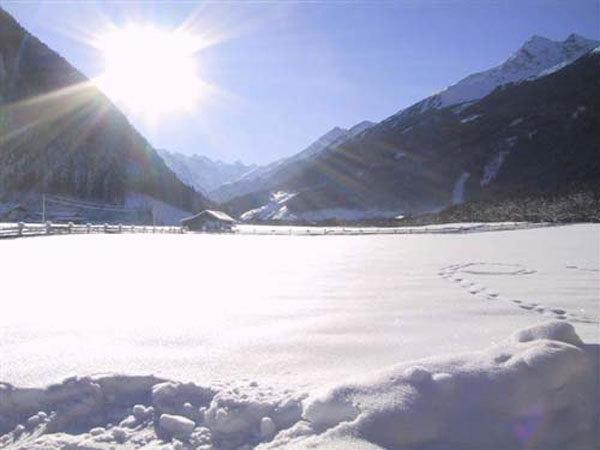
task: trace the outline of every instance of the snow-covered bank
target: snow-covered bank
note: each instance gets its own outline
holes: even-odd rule
[[[0,449],[46,449],[173,448],[229,449],[242,448],[358,448],[429,449],[552,450],[567,449],[592,450],[598,447],[599,427],[598,345],[584,345],[571,324],[564,322],[550,322],[523,330],[485,351],[402,363],[374,374],[362,375],[362,380],[353,381],[357,374],[349,374],[343,383],[308,395],[289,391],[279,392],[249,382],[206,387],[163,380],[153,377],[103,376],[71,380],[43,389],[19,389],[5,384],[0,393]]]

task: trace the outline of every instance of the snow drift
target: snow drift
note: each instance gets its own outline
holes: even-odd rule
[[[151,376],[100,376],[68,380],[44,389],[23,389],[3,384],[0,390],[0,449],[36,448],[105,449],[118,447],[135,448],[212,449],[257,448],[346,448],[443,449],[596,449],[599,435],[598,378],[598,347],[582,343],[570,323],[550,322],[520,331],[508,339],[483,352],[403,363],[362,380],[342,384],[318,393],[304,394],[265,388],[254,382],[205,386],[168,381]]]

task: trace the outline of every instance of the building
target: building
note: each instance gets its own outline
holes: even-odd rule
[[[195,215],[184,219],[180,221],[181,225],[191,231],[223,232],[231,232],[234,225],[235,225],[236,221],[224,212],[211,210],[205,210]]]

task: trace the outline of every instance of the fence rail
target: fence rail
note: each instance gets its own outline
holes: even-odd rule
[[[249,225],[236,225],[233,230],[234,234],[249,235],[307,235],[311,236],[328,235],[352,235],[397,234],[401,235],[412,234],[453,234],[494,231],[516,230],[551,226],[551,223],[537,223],[518,222],[514,223],[490,223],[454,224],[431,226],[403,227],[386,228],[372,227],[317,227]],[[158,226],[136,225],[52,223],[25,223],[21,222],[0,224],[0,238],[6,238],[28,236],[66,234],[119,233],[161,233],[182,234],[189,231],[184,227],[176,226]]]
[[[325,227],[278,226],[258,225],[238,225],[234,231],[239,234],[262,235],[309,235],[313,236],[328,235],[396,235],[419,234],[460,234],[499,231],[519,230],[551,226],[551,223],[507,222],[504,223],[499,222],[495,223],[476,223],[454,224],[422,226],[384,227],[345,227],[341,226]]]
[[[67,234],[115,233],[185,233],[185,228],[177,226],[148,226],[113,224],[92,224],[54,223],[50,222],[42,223],[26,223],[21,222],[12,224],[0,224],[0,238],[46,235]]]

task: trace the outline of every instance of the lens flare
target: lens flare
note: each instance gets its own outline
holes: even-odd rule
[[[130,25],[123,28],[114,28],[96,38],[94,44],[102,53],[104,61],[104,71],[94,82],[114,101],[132,112],[154,120],[165,114],[187,112],[192,112],[203,94],[203,84],[198,75],[197,58],[196,54],[202,46],[201,38],[180,30],[173,31],[160,29],[149,25]]]

